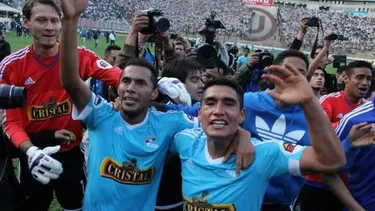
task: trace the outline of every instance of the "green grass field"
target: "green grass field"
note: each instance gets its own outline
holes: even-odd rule
[[[11,44],[12,52],[14,52],[25,47],[27,45],[31,44],[33,38],[29,37],[18,37],[13,33],[8,33],[5,38]],[[104,51],[105,49],[108,45],[105,41],[105,39],[102,35],[99,40],[99,44],[97,48],[94,47],[94,41],[92,40],[90,41],[86,40],[84,44],[85,47],[95,52],[98,56],[102,57],[104,55]],[[122,47],[125,37],[124,35],[119,35],[116,41],[116,45]],[[82,44],[81,40],[77,38],[78,40],[78,45],[82,45]]]

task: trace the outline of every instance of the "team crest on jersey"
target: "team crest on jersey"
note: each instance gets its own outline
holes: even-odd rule
[[[109,157],[106,157],[101,164],[101,168],[100,173],[102,177],[104,177],[115,180],[117,182],[124,184],[139,185],[150,184],[154,177],[155,171],[154,167],[147,169],[139,169],[137,166],[137,161],[134,157],[131,161],[125,161],[121,165]]]
[[[69,99],[67,99],[61,102],[56,102],[55,98],[53,97],[52,97],[49,102],[45,103],[41,106],[32,105],[27,109],[27,113],[30,121],[42,121],[50,119],[55,117],[62,116],[70,116],[71,114],[72,109],[72,105]]]
[[[295,150],[296,144],[286,143],[284,141],[283,146],[285,150],[286,151],[291,153]]]
[[[184,197],[184,210],[193,210],[212,211],[235,211],[236,209],[234,205],[230,203],[231,204],[211,204],[207,203],[208,192],[204,192],[202,195],[202,197],[193,197],[193,199],[191,200],[189,200]]]
[[[156,138],[152,136],[148,136],[148,138],[146,138],[145,142],[146,146],[156,149],[160,148],[159,147],[159,145],[155,144]]]
[[[300,145],[287,142],[278,142],[278,143],[280,147],[282,152],[288,154],[293,153],[297,153],[306,148],[306,147]]]
[[[107,62],[104,60],[97,60],[97,62],[96,62],[98,67],[102,69],[108,69],[112,68],[112,65]]]

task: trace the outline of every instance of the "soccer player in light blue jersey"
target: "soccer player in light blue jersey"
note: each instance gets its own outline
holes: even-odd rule
[[[89,161],[88,184],[86,189],[83,210],[103,210],[109,211],[125,210],[150,211],[155,209],[156,196],[164,164],[170,143],[176,133],[184,129],[197,126],[197,121],[180,112],[161,113],[150,107],[151,100],[157,97],[157,71],[155,67],[143,59],[136,59],[129,61],[121,76],[118,89],[121,104],[120,112],[116,112],[104,99],[93,94],[79,76],[79,66],[87,65],[85,59],[78,61],[76,36],[79,17],[88,5],[88,0],[61,0],[65,20],[63,22],[61,42],[61,62],[60,79],[74,105],[73,112],[73,119],[82,120],[87,126],[89,130]],[[247,141],[251,135],[246,131],[244,137],[241,131],[241,140],[236,146],[238,151],[249,148],[251,144]],[[241,157],[239,164],[245,163]]]
[[[271,96],[284,103],[301,105],[305,113],[308,124],[312,147],[305,147],[288,143],[252,140],[255,147],[256,155],[255,161],[250,168],[243,171],[239,178],[234,176],[234,157],[227,164],[221,161],[230,143],[231,137],[235,136],[237,126],[244,121],[245,113],[243,106],[243,92],[239,85],[230,79],[224,78],[211,81],[204,88],[199,116],[203,129],[188,129],[177,134],[172,142],[171,151],[179,154],[182,164],[182,168],[184,204],[186,210],[222,210],[253,211],[260,210],[264,193],[272,176],[289,174],[299,176],[311,172],[335,172],[345,164],[344,152],[340,142],[324,113],[318,101],[315,97],[304,76],[291,66],[273,66],[267,69],[275,74],[264,77],[279,86],[278,92],[268,92]]]

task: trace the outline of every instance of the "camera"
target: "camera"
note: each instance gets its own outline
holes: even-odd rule
[[[259,59],[259,63],[257,63],[254,67],[254,68],[263,69],[268,66],[271,66],[273,63],[274,62],[274,58],[273,54],[267,51],[265,51],[263,52],[258,53],[255,55],[257,55]]]
[[[0,87],[0,109],[11,109],[23,107],[25,106],[27,98],[26,94],[26,90],[22,87],[18,87],[11,85],[7,85],[1,84]]]
[[[217,52],[214,46],[215,41],[216,31],[218,29],[226,29],[223,23],[219,20],[215,20],[216,13],[213,10],[210,17],[206,19],[205,26],[204,30],[203,30],[206,39],[204,44],[203,45],[198,47],[196,51],[197,51],[197,58],[200,63],[205,67],[208,68],[214,68],[217,60]]]
[[[319,19],[317,17],[313,16],[314,17],[307,18],[305,18],[309,20],[308,21],[307,23],[309,27],[319,27]]]
[[[149,23],[148,27],[140,31],[143,34],[147,35],[161,33],[168,31],[170,24],[169,20],[165,18],[163,18],[164,13],[161,10],[157,9],[150,9],[142,12],[148,13],[147,14],[147,15],[149,19]]]
[[[330,34],[332,35],[327,36],[326,39],[332,41],[336,40],[343,41],[348,41],[349,39],[350,38],[343,36],[345,35]]]

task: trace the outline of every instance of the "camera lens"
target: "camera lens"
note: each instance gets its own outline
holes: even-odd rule
[[[271,56],[267,55],[265,55],[262,57],[262,61],[261,62],[265,67],[270,66],[272,65],[274,61],[272,60],[274,60]]]
[[[0,85],[0,108],[3,109],[8,109],[17,108],[25,106],[27,98],[26,95],[26,90],[22,87],[18,87],[11,85]]]
[[[159,33],[162,33],[168,31],[169,27],[170,27],[170,23],[168,19],[164,18],[160,18],[156,21],[155,26],[156,28]]]
[[[206,68],[214,68],[216,63],[217,57],[217,52],[214,47],[211,46],[206,44],[207,45],[204,45],[197,50],[197,56],[198,62],[204,66]]]

